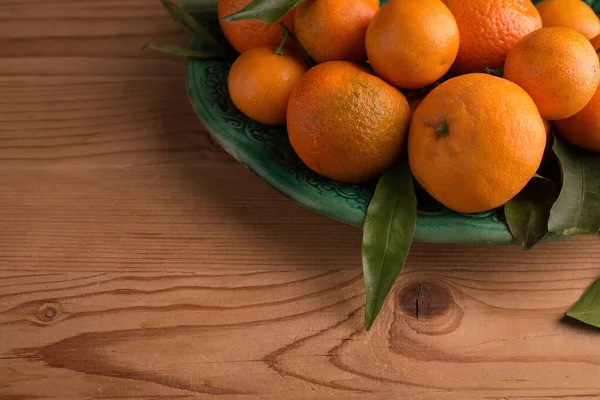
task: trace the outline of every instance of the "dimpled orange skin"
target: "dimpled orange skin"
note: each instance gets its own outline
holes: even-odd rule
[[[565,27],[573,29],[579,32],[590,39],[600,34],[600,20],[592,9],[587,4],[580,0],[544,0],[536,5],[542,19],[543,27]]]
[[[416,179],[426,191],[441,203],[454,210],[464,213],[482,212],[501,206],[521,191],[538,169],[544,152],[546,141],[546,130],[542,119],[533,101],[526,92],[515,84],[504,79],[485,74],[467,74],[446,81],[432,91],[421,103],[412,118],[408,138],[408,148],[410,167]]]
[[[327,61],[342,60],[357,62],[366,61],[365,38],[366,32],[370,22],[378,8],[372,0],[307,0],[296,7],[295,28],[297,38],[311,56],[319,63]]]
[[[228,86],[230,95],[234,104],[246,115],[250,118],[265,124],[273,125],[285,123],[289,98],[294,87],[307,69],[302,62],[291,56],[276,54],[274,50],[266,47],[260,47],[249,50],[238,57],[231,67],[228,78]]]
[[[524,88],[534,100],[542,116],[547,119],[554,120],[567,118],[582,110],[591,99],[600,83],[600,63],[593,47],[587,38],[572,29],[560,27],[549,27],[533,32],[521,40],[509,53],[506,60],[504,72],[504,77]]]
[[[369,62],[376,74],[391,84],[401,88],[412,89],[424,87],[438,80],[447,72],[456,58],[459,47],[459,31],[455,20],[448,8],[439,0],[422,0],[418,1],[392,0],[381,7],[375,15],[367,31],[366,38],[366,48]]]
[[[443,0],[453,14],[458,24],[460,35],[460,47],[452,71],[456,73],[478,72],[488,67],[494,69],[499,67],[503,64],[509,50],[524,36],[533,31],[542,27],[542,22],[539,14],[532,2],[527,0]]]
[[[266,24],[257,20],[246,19],[229,22],[222,21],[221,18],[239,10],[246,6],[252,0],[219,0],[217,12],[220,26],[226,38],[233,47],[240,53],[256,47],[263,47],[263,46],[276,48],[279,44],[281,40],[283,32],[278,22],[271,24]],[[292,9],[281,19],[293,32],[294,22],[295,9]]]
[[[343,61],[333,61],[320,64],[314,67],[305,74],[293,91],[289,103],[287,121],[289,139],[294,149],[303,162],[314,171],[335,180],[352,183],[360,182],[377,177],[392,165],[403,151],[406,132],[408,128],[410,110],[407,100],[400,91],[355,64]]]

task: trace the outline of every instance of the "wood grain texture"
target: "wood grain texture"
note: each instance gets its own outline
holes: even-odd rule
[[[360,231],[311,213],[279,195],[213,145],[201,127],[186,99],[182,62],[139,50],[148,41],[184,44],[187,40],[164,14],[158,2],[149,0],[81,1],[2,0],[0,10],[0,334],[0,399],[382,399],[600,399],[600,333],[563,319],[563,312],[600,273],[600,244],[596,237],[540,246],[526,255],[514,247],[458,246],[415,244],[407,265],[372,332],[362,332],[364,296],[360,263]]]

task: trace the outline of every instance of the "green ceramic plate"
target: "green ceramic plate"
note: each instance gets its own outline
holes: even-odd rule
[[[361,228],[366,210],[374,189],[374,182],[358,185],[344,184],[321,176],[308,169],[295,154],[288,141],[285,126],[273,127],[263,125],[244,116],[232,103],[227,90],[227,77],[232,61],[187,59],[186,78],[189,96],[196,113],[211,135],[228,153],[255,173],[267,183],[288,197],[316,212]],[[459,214],[434,205],[419,210],[415,240],[425,242],[448,243],[508,244],[513,241],[500,212],[493,211],[471,215]],[[218,24],[213,22],[206,24],[213,34],[220,35]],[[588,1],[598,14],[600,10],[600,0]],[[194,40],[193,47],[201,50],[202,44]]]

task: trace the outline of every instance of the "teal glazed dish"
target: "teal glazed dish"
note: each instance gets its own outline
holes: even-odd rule
[[[360,184],[347,184],[331,180],[313,172],[301,162],[290,145],[284,126],[266,126],[250,119],[241,113],[233,104],[228,94],[227,79],[232,60],[204,60],[188,58],[186,66],[186,81],[189,97],[196,113],[213,139],[238,161],[246,166],[268,184],[291,199],[316,212],[358,227],[362,227],[367,208],[375,188],[375,182]],[[497,210],[476,214],[460,214],[447,209],[424,196],[425,200],[420,203],[414,240],[422,242],[443,243],[498,244],[511,244],[513,240],[501,212]],[[216,20],[204,25],[217,37],[222,36]],[[600,0],[587,1],[598,15],[600,11]],[[202,43],[195,39],[191,46],[196,49],[203,49]]]

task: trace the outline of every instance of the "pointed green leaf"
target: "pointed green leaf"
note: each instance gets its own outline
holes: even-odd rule
[[[563,186],[558,199],[552,208],[549,221],[549,231],[562,235],[596,234],[600,229],[600,155],[587,152],[567,145],[555,138],[553,149],[558,159],[561,168],[563,180]]]
[[[240,10],[224,17],[221,20],[230,22],[242,19],[253,19],[261,21],[268,24],[276,22],[284,16],[291,9],[302,2],[304,0],[253,0]]]
[[[383,305],[385,300],[405,262],[412,242],[415,229],[417,213],[417,203],[412,176],[409,166],[405,163],[395,167],[383,175],[380,179],[373,198],[368,208],[363,230],[362,257],[364,278],[367,295],[365,317],[365,329],[369,330],[372,326]]]
[[[600,279],[595,281],[592,285],[588,287],[578,301],[572,305],[570,309],[566,313],[566,315],[592,326],[600,328]]]
[[[510,230],[515,240],[525,252],[530,249],[548,234],[548,222],[550,215],[550,211],[558,196],[557,190],[553,182],[540,176],[534,176],[522,191],[515,197],[505,204],[504,209],[505,216]]]
[[[205,59],[224,58],[223,54],[218,54],[213,52],[209,52],[189,49],[180,47],[175,45],[161,44],[156,44],[152,43],[144,46],[143,50],[148,48],[156,51],[175,56],[188,57],[194,58]]]
[[[222,49],[221,44],[215,39],[202,27],[198,24],[194,17],[182,8],[175,4],[170,0],[160,0],[164,8],[175,22],[187,33],[199,39],[203,42],[214,46],[217,48]]]

